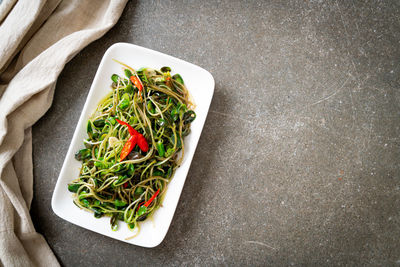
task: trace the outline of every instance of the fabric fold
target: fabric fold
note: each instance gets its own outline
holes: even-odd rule
[[[34,22],[37,18],[42,8],[46,1],[39,1],[21,0],[16,2],[15,6],[11,10],[2,23],[0,30],[0,36],[3,36],[0,40],[0,53],[3,55],[0,59],[0,70],[2,70],[6,64],[15,53],[16,48],[17,49],[25,35],[26,35]]]
[[[0,93],[0,265],[11,266],[57,266],[58,262],[44,238],[35,231],[29,213],[33,192],[32,151],[32,141],[31,126],[48,110],[52,102],[57,79],[66,63],[87,45],[105,34],[118,20],[128,0],[80,1],[40,0],[36,1],[26,0],[19,0],[7,13],[0,25],[0,50],[1,54],[0,63],[0,79],[2,83]],[[55,177],[37,177],[37,179],[50,179]],[[0,11],[10,7],[3,7],[0,1]],[[10,5],[11,1],[5,1]]]

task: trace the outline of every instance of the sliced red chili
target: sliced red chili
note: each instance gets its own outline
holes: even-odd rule
[[[137,139],[135,144],[137,143],[139,147],[142,151],[147,152],[149,148],[146,138],[127,123],[122,121],[118,119],[115,120],[120,124],[128,127],[128,130],[131,136],[137,136]]]
[[[142,100],[142,96],[141,92],[143,88],[143,86],[140,80],[137,76],[131,76],[130,79],[133,84],[138,88],[140,97]]]
[[[132,126],[125,122],[118,119],[115,120],[119,123],[119,124],[124,125],[128,127],[128,132],[129,132],[131,136],[139,134],[141,134],[135,130]]]
[[[121,152],[120,157],[120,161],[124,160],[126,156],[130,153],[135,146],[137,142],[137,135],[132,135],[125,144]]]
[[[144,205],[146,207],[148,207],[155,198],[156,198],[160,191],[160,189],[158,189],[155,193]]]
[[[139,147],[143,152],[147,152],[149,148],[147,141],[143,135],[139,134],[138,136],[137,143]]]
[[[143,88],[143,86],[141,82],[137,76],[131,76],[130,79],[132,82],[138,89],[140,92]]]

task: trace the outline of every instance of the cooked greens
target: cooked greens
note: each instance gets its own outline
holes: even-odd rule
[[[172,178],[175,171],[181,163],[184,153],[184,137],[190,133],[190,125],[196,117],[187,89],[184,84],[182,77],[178,74],[171,76],[171,68],[165,66],[159,70],[148,68],[142,68],[136,71],[123,63],[116,61],[124,66],[123,76],[112,74],[111,79],[111,91],[99,104],[87,123],[87,130],[88,138],[84,140],[85,147],[75,154],[75,158],[83,163],[78,178],[68,185],[68,190],[74,193],[74,203],[79,207],[94,213],[95,217],[109,216],[112,229],[116,231],[118,220],[125,221],[130,229],[138,229],[138,222],[144,220],[152,214],[160,205],[168,183]]]

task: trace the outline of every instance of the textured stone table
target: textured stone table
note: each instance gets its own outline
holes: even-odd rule
[[[35,192],[32,211],[33,220],[38,231],[43,234],[62,264],[68,266],[99,264],[106,266],[187,265],[393,265],[400,266],[400,29],[398,1],[383,1],[367,3],[344,1],[192,1],[186,5],[180,1],[130,1],[117,25],[101,39],[88,46],[69,63],[59,78],[52,107],[33,129]],[[51,210],[50,201],[55,184],[90,86],[103,53],[115,42],[128,42],[160,51],[199,65],[211,72],[216,80],[215,92],[208,117],[175,215],[168,233],[162,244],[154,249],[146,249],[114,240],[73,225],[57,217]]]

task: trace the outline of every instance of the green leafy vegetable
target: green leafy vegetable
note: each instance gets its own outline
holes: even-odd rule
[[[114,83],[118,83],[119,77],[117,74],[113,74],[111,77],[111,79]]]
[[[79,151],[75,153],[75,159],[79,160],[77,161],[82,161],[86,159],[91,157],[91,150],[89,149],[83,149],[79,150]]]
[[[183,85],[184,83],[183,79],[182,79],[181,75],[177,74],[176,74],[172,76],[172,80],[173,79]]]
[[[110,77],[112,81],[109,94],[102,99],[87,122],[86,129],[88,136],[84,141],[85,148],[76,152],[75,158],[82,162],[79,176],[68,184],[68,190],[73,193],[74,202],[77,206],[93,213],[95,218],[110,217],[111,229],[115,231],[118,227],[118,221],[124,221],[130,229],[135,229],[139,226],[138,222],[145,220],[161,205],[161,200],[168,183],[172,179],[174,172],[181,164],[184,153],[184,138],[190,131],[190,124],[196,118],[196,114],[193,110],[193,105],[189,99],[189,93],[183,82],[182,77],[178,74],[172,75],[171,67],[164,67],[159,70],[148,68],[142,68],[136,71],[122,63],[124,67],[122,75],[114,74]]]
[[[163,67],[159,70],[164,73],[169,72],[171,72],[171,68],[166,66],[164,67]]]

